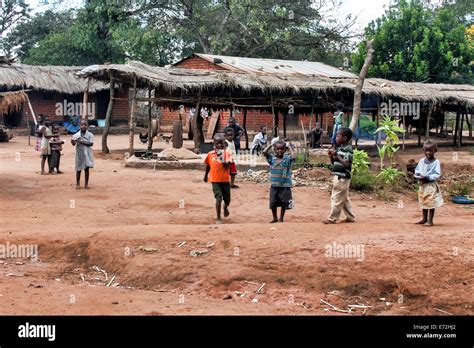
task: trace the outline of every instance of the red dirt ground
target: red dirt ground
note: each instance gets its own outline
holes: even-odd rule
[[[115,153],[105,156],[96,153],[96,167],[91,173],[91,190],[75,190],[72,146],[65,143],[62,164],[65,175],[39,176],[39,158],[33,147],[26,145],[26,137],[18,137],[0,145],[0,217],[2,221],[0,244],[39,244],[39,261],[11,258],[1,260],[0,314],[39,314],[48,315],[77,314],[210,315],[221,314],[361,315],[444,315],[437,309],[457,315],[473,315],[474,255],[474,209],[448,203],[437,211],[434,228],[413,225],[420,215],[414,194],[402,196],[404,207],[400,209],[397,202],[386,203],[368,195],[353,194],[352,198],[357,220],[355,224],[322,225],[321,220],[325,218],[330,208],[329,191],[316,187],[295,187],[296,208],[287,214],[287,223],[268,225],[271,216],[268,206],[268,187],[262,184],[240,183],[241,188],[232,192],[231,216],[220,226],[214,225],[214,202],[210,185],[202,182],[203,173],[199,171],[159,171],[123,168],[120,152],[127,144],[126,136],[110,136],[110,145]],[[364,246],[363,259],[326,257],[326,246],[333,244]],[[344,310],[355,304],[371,306],[366,310],[354,309],[352,314],[327,310],[330,306],[319,303],[321,299]],[[211,243],[207,253],[197,257],[190,256],[190,251],[204,248]],[[471,161],[474,157],[466,151],[461,153],[463,161]],[[402,156],[420,159],[419,150]],[[452,153],[447,149],[441,156],[450,157]],[[178,207],[182,199],[185,208]],[[261,293],[255,293],[264,284]]]

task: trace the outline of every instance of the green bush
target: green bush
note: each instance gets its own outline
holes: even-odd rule
[[[377,184],[377,180],[374,174],[372,174],[367,168],[366,170],[358,171],[353,173],[350,186],[353,190],[357,191],[361,191],[368,192],[372,191],[376,188]]]
[[[381,170],[377,177],[383,184],[391,186],[392,186],[400,181],[399,180],[404,176],[404,173],[396,168],[390,167],[386,167]]]
[[[355,149],[353,154],[352,173],[354,174],[356,173],[368,171],[368,170],[370,163],[368,153],[362,150],[359,150]]]

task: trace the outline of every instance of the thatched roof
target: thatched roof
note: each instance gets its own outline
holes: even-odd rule
[[[29,89],[54,92],[69,94],[76,94],[83,93],[87,85],[87,81],[76,76],[75,73],[81,70],[81,67],[45,66],[37,66],[18,64],[0,64],[0,90],[9,91],[24,89]],[[109,88],[104,83],[95,81],[90,83],[89,88],[90,93]]]
[[[260,93],[278,95],[293,95],[312,94],[317,92],[330,93],[337,93],[342,92],[353,93],[357,79],[333,79],[320,77],[296,76],[285,76],[242,74],[217,70],[212,71],[175,68],[154,67],[138,62],[131,61],[127,64],[95,65],[84,68],[78,75],[85,77],[91,77],[103,81],[109,81],[111,71],[117,80],[131,84],[136,76],[138,88],[157,88],[167,95],[188,94],[197,93],[198,91],[220,95],[224,95],[230,91],[242,94]],[[403,100],[458,104],[474,108],[474,85],[453,85],[398,82],[381,79],[367,79],[362,92],[366,95],[378,95],[385,98],[399,98]]]

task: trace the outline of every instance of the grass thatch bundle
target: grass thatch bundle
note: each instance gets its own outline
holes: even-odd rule
[[[2,65],[0,61],[0,89],[7,90],[30,89],[47,91],[68,94],[80,94],[84,92],[87,86],[87,80],[78,77],[74,74],[81,70],[81,67],[47,66],[37,66],[18,64]],[[89,91],[93,93],[97,91],[104,90],[108,88],[104,83],[96,81],[92,81],[89,85]]]
[[[23,91],[18,91],[16,92],[8,92],[0,93],[0,114],[5,114],[7,113],[20,111],[25,103],[29,100],[27,94]]]

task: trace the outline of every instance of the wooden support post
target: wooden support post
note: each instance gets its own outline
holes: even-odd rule
[[[459,146],[463,146],[463,129],[464,119],[465,113],[461,113],[460,119],[459,136]]]
[[[473,116],[472,112],[469,116],[469,122],[468,119],[467,115],[466,117],[466,121],[468,125],[469,129],[469,140],[472,140],[472,124],[473,120]]]
[[[249,148],[249,139],[247,129],[247,109],[244,109],[243,120],[243,126],[246,140],[245,141],[245,149],[248,150]]]
[[[199,91],[197,105],[196,103],[195,113],[192,119],[193,136],[194,144],[194,148],[195,152],[201,151],[200,150],[201,138],[201,134],[199,134],[198,123],[198,117],[200,117],[200,111],[201,95],[201,91]]]
[[[88,113],[87,115],[88,109],[88,103],[89,91],[90,79],[88,76],[87,81],[87,83],[86,88],[83,95],[82,112],[82,119],[88,120]]]
[[[137,80],[136,76],[134,76],[133,83],[133,93],[130,112],[129,127],[129,155],[132,156],[134,155],[134,142],[135,120],[135,110],[136,106],[137,84]]]
[[[105,122],[105,126],[103,131],[102,140],[102,153],[108,153],[110,152],[107,145],[107,140],[111,123],[112,112],[113,108],[114,101],[115,85],[115,81],[113,76],[113,72],[111,70],[110,75],[110,88],[109,93],[110,95],[109,102],[106,114]]]
[[[278,137],[278,114],[276,113],[275,112],[272,93],[270,93],[271,101],[272,117],[273,123],[273,127],[272,134],[273,132],[273,137]]]
[[[148,90],[148,96],[150,99],[148,102],[148,151],[152,151],[153,140],[152,129],[152,102],[151,100],[152,90],[150,87]],[[156,94],[155,97],[156,99]]]
[[[287,111],[283,111],[282,113],[283,117],[283,137],[286,138],[287,136],[287,119],[288,113]]]
[[[312,121],[314,114],[314,110],[316,98],[316,94],[314,94],[312,99],[311,110],[309,124],[309,131],[311,131],[311,127]],[[317,122],[318,124],[317,118],[318,120],[318,115],[316,115],[315,126]]]
[[[429,139],[430,127],[430,122],[434,107],[434,105],[430,105],[429,108],[427,118],[426,120],[425,141]]]
[[[459,118],[460,114],[458,111],[456,114],[455,126],[453,134],[453,146],[456,147],[457,145],[458,132],[459,122]]]
[[[405,113],[402,113],[403,130],[404,128],[405,132],[402,133],[402,150],[405,150],[405,146],[406,132],[406,126]]]

